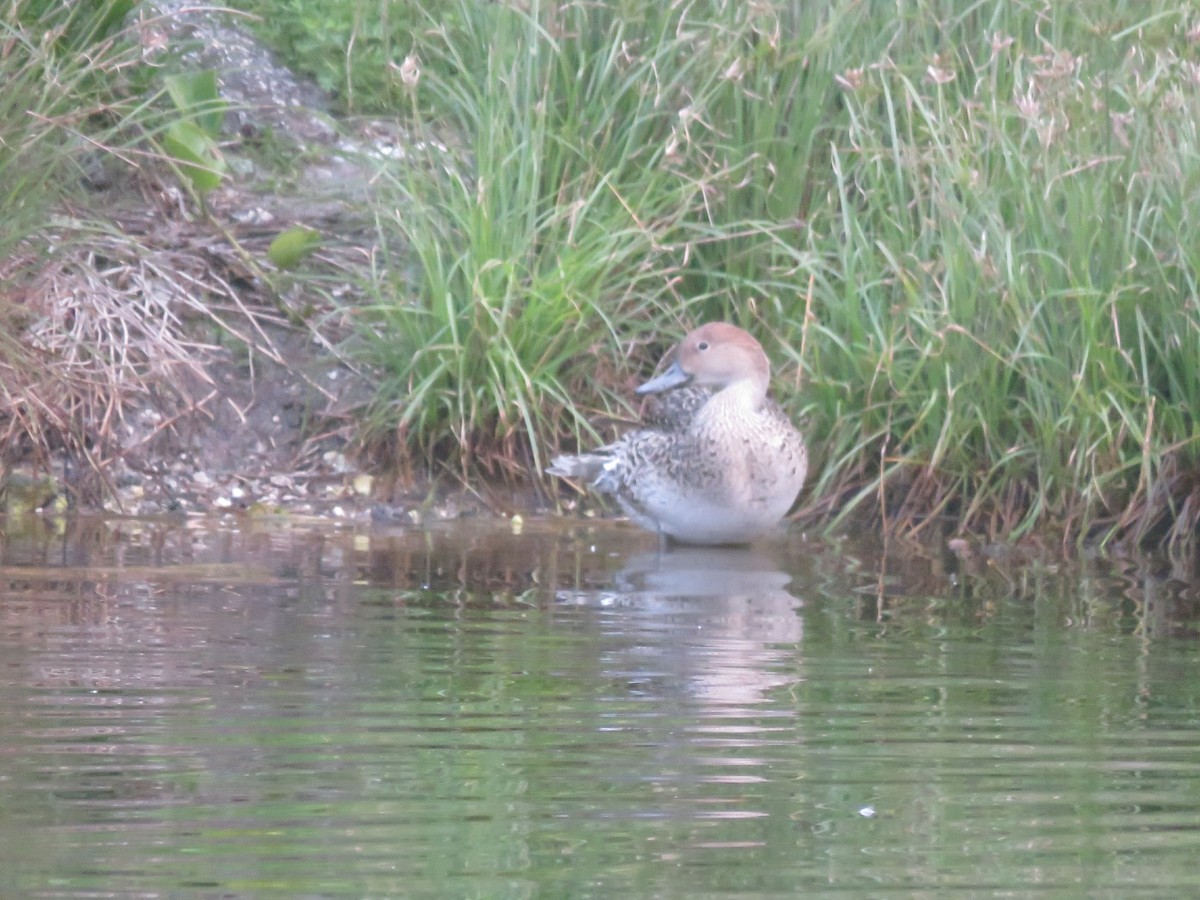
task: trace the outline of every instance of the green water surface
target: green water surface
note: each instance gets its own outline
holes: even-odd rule
[[[376,534],[293,528],[247,530],[235,523],[93,523],[8,530],[0,547],[0,871],[7,896],[399,897],[1196,896],[1200,891],[1200,659],[1189,587],[1154,567],[1029,563],[968,566],[949,556],[812,543],[797,533],[763,549],[660,552],[654,540],[617,525],[571,530],[542,523],[492,523]]]

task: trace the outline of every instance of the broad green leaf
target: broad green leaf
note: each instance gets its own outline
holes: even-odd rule
[[[204,193],[218,186],[227,170],[226,165],[214,140],[191,121],[176,121],[169,126],[163,136],[163,147],[174,158],[197,192]]]
[[[220,96],[216,74],[212,69],[197,72],[176,74],[165,77],[166,89],[181,114],[194,121],[210,138],[218,138],[226,110],[226,105]]]
[[[300,225],[289,229],[279,234],[272,242],[268,249],[268,259],[281,270],[293,267],[302,259],[316,250],[321,245],[321,236],[319,232],[306,226]]]

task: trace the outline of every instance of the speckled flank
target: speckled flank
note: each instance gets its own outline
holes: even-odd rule
[[[807,454],[803,439],[779,407],[766,397],[770,366],[760,345],[747,333],[727,323],[711,323],[689,334],[677,349],[674,363],[662,374],[643,385],[639,392],[663,392],[651,406],[642,428],[592,453],[555,459],[549,473],[588,480],[594,489],[612,495],[633,520],[643,527],[687,543],[745,543],[777,526],[802,488],[807,468]]]

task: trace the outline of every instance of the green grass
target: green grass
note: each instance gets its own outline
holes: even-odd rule
[[[103,133],[108,101],[108,76],[130,63],[129,51],[114,40],[122,17],[131,4],[122,0],[93,0],[67,5],[47,0],[16,0],[0,23],[0,108],[0,221],[0,258],[7,258],[24,237],[44,222],[53,203],[61,194],[61,183],[78,175],[80,161],[91,148],[81,135]]]
[[[400,68],[403,60],[423,38],[425,28],[449,32],[459,28],[458,11],[450,4],[429,3],[427,12],[421,4],[404,0],[232,0],[221,5],[251,14],[254,18],[240,22],[251,27],[259,38],[276,49],[295,71],[305,74],[330,94],[338,111],[350,114],[391,114],[407,100]]]
[[[817,457],[806,505],[827,522],[870,514],[911,527],[957,528],[1016,537],[1044,528],[1073,537],[1179,538],[1191,534],[1197,509],[1190,495],[1200,383],[1196,278],[1198,185],[1193,19],[1170,3],[919,3],[903,7],[881,2],[731,4],[715,2],[688,5],[541,3],[524,13],[505,3],[453,5],[453,29],[416,28],[423,77],[405,106],[421,135],[443,134],[453,150],[429,152],[404,174],[381,178],[381,242],[388,249],[364,323],[366,357],[384,373],[367,427],[468,473],[479,462],[533,475],[555,449],[595,440],[588,423],[622,407],[629,385],[688,324],[717,317],[734,318],[763,338],[776,361],[783,401],[805,417]]]
[[[854,423],[836,421],[820,485],[852,507],[878,503],[885,514],[918,521],[931,508],[947,510],[964,527],[1016,536],[1044,525],[1079,536],[1121,528],[1145,535],[1179,524],[1188,533],[1196,523],[1162,501],[1183,501],[1166,477],[1192,468],[1197,403],[1195,258],[1187,239],[1197,180],[1194,93],[1188,87],[1189,23],[1177,9],[1166,5],[1077,3],[1036,13],[1016,4],[1000,4],[1008,15],[938,46],[926,35],[906,54],[894,44],[888,64],[867,69],[850,97],[847,129],[834,166],[838,236],[832,267],[842,288],[820,316],[830,341],[817,341],[809,366],[815,383],[840,388]]]
[[[808,77],[796,70],[786,86],[773,82],[781,48],[759,45],[756,20],[737,11],[716,11],[707,19],[694,19],[694,10],[646,8],[640,18],[585,4],[547,9],[544,22],[501,5],[460,4],[449,12],[463,26],[451,34],[430,27],[417,55],[425,67],[410,106],[414,125],[428,141],[418,164],[378,179],[379,205],[396,213],[380,221],[381,242],[390,252],[375,289],[378,301],[368,312],[362,352],[384,375],[366,422],[375,435],[396,434],[431,460],[448,460],[468,474],[476,462],[520,475],[539,471],[564,441],[574,446],[599,440],[591,424],[605,414],[629,414],[622,401],[639,370],[666,349],[663,325],[722,314],[753,320],[753,306],[784,308],[776,292],[791,285],[759,283],[752,274],[757,261],[798,233],[807,197],[794,189],[820,157],[821,116],[803,102],[783,103],[759,117],[746,108],[749,91],[795,90]],[[755,133],[731,139],[706,120],[729,111]],[[818,39],[788,50],[795,66],[803,53],[818,54],[829,24],[813,20]],[[787,183],[787,190],[760,189],[753,182],[766,177]],[[785,211],[786,221],[776,224],[765,217],[773,206]],[[423,118],[425,107],[444,111],[435,121]],[[788,267],[796,265],[791,247],[782,247]],[[434,146],[433,135],[442,135],[450,148]],[[739,292],[750,306],[739,312]]]

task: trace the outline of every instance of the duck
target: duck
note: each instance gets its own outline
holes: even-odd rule
[[[808,465],[806,442],[782,409],[768,397],[771,365],[760,343],[750,333],[728,322],[709,322],[688,333],[669,355],[668,367],[635,390],[638,395],[657,395],[639,428],[606,445],[586,453],[557,456],[546,471],[549,475],[587,482],[594,491],[611,496],[634,523],[666,540],[691,545],[747,544],[775,529],[790,509],[803,487]]]

